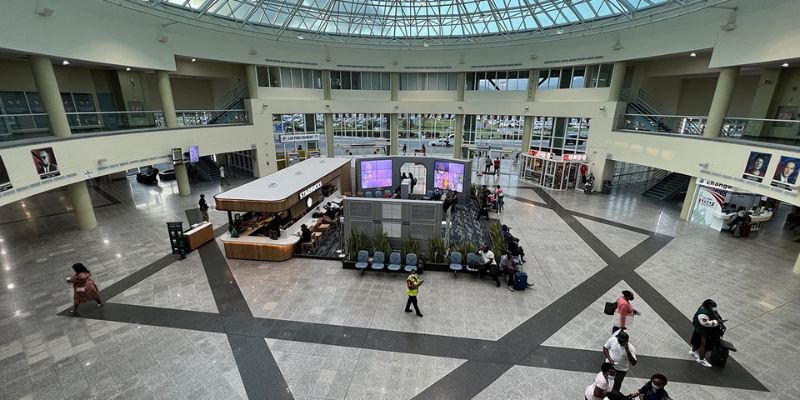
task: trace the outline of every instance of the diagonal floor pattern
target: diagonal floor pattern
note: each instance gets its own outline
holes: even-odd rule
[[[634,271],[671,241],[670,237],[658,234],[651,235],[620,257],[577,219],[572,212],[562,207],[543,191],[536,188],[535,193],[607,265],[496,340],[461,338],[437,334],[393,331],[357,326],[349,327],[313,322],[292,321],[254,316],[236,278],[215,240],[197,250],[219,313],[214,313],[110,303],[105,310],[80,308],[81,317],[171,328],[195,329],[200,331],[226,333],[247,396],[252,399],[283,399],[313,397],[313,392],[294,393],[292,386],[299,387],[293,373],[287,374],[280,364],[286,361],[279,347],[282,341],[301,342],[308,344],[340,346],[343,350],[368,354],[384,352],[401,353],[415,357],[437,357],[468,360],[460,364],[447,364],[448,368],[438,368],[434,375],[445,375],[416,395],[415,399],[470,398],[477,396],[510,371],[524,370],[530,367],[545,369],[551,374],[553,369],[590,373],[596,372],[599,356],[597,351],[543,346],[548,339],[617,286],[622,279],[643,298],[653,302],[653,314],[662,316],[669,327],[680,333],[689,320]],[[643,356],[642,364],[671,370],[671,381],[763,391],[768,390],[734,360],[722,372],[695,368],[694,361],[648,356]],[[145,267],[146,273],[136,274],[136,281],[124,279],[110,291],[115,296],[165,268],[160,264],[155,267]],[[377,393],[354,386],[355,398],[373,398]],[[650,368],[631,371],[631,378],[645,377]],[[383,356],[378,364],[392,368],[392,363]],[[369,376],[372,370],[358,371]]]
[[[622,256],[648,237],[648,235],[622,228],[610,225],[585,218],[576,216],[575,218],[591,232],[596,236],[618,256]]]

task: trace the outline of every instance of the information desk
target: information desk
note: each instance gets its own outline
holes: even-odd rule
[[[243,226],[238,236],[233,238],[229,232],[220,236],[227,257],[231,258],[268,261],[282,261],[290,259],[299,249],[301,227],[304,223],[312,232],[324,222],[323,218],[314,218],[315,212],[329,202],[340,204],[343,198],[341,194],[352,191],[349,159],[323,158],[312,158],[291,166],[268,176],[215,196],[216,209],[228,211],[230,226]],[[241,218],[232,216],[232,212],[245,213]],[[312,241],[321,235],[312,236]],[[243,225],[236,221],[244,221]]]
[[[188,251],[194,250],[198,248],[202,245],[214,239],[214,233],[212,224],[208,222],[204,222],[196,227],[184,232],[184,236]]]
[[[751,232],[758,231],[760,228],[761,223],[770,221],[774,213],[770,211],[766,211],[759,215],[750,215],[751,221]],[[737,213],[733,212],[728,213],[714,213],[713,216],[722,221],[716,226],[720,226],[720,231],[728,230],[729,228],[727,222]]]

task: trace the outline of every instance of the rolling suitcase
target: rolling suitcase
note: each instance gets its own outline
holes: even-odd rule
[[[513,286],[515,290],[525,290],[527,287],[527,276],[526,272],[518,271],[514,273],[514,282]]]
[[[709,357],[709,363],[715,367],[724,368],[728,359],[729,355],[729,349],[723,346],[719,346],[714,349]]]

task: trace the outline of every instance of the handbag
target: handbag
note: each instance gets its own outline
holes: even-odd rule
[[[617,307],[617,303],[615,302],[606,302],[604,307],[604,311],[603,312],[608,315],[613,315]]]

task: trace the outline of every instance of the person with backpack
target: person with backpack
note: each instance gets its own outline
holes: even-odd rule
[[[200,199],[198,204],[201,212],[203,221],[209,222],[209,216],[208,211],[209,207],[206,202],[204,194],[200,194]]]
[[[423,317],[423,314],[420,312],[417,299],[419,288],[424,282],[424,280],[422,280],[418,277],[416,268],[414,268],[411,273],[407,278],[406,282],[407,286],[407,292],[408,298],[407,303],[405,308],[405,312],[411,312],[410,306],[413,305],[415,310],[418,317]]]
[[[690,342],[692,347],[689,354],[695,358],[697,362],[706,367],[713,366],[707,361],[706,356],[707,352],[714,350],[712,335],[716,329],[720,326],[721,321],[717,313],[717,305],[713,299],[706,299],[698,309],[692,318],[693,331]]]

